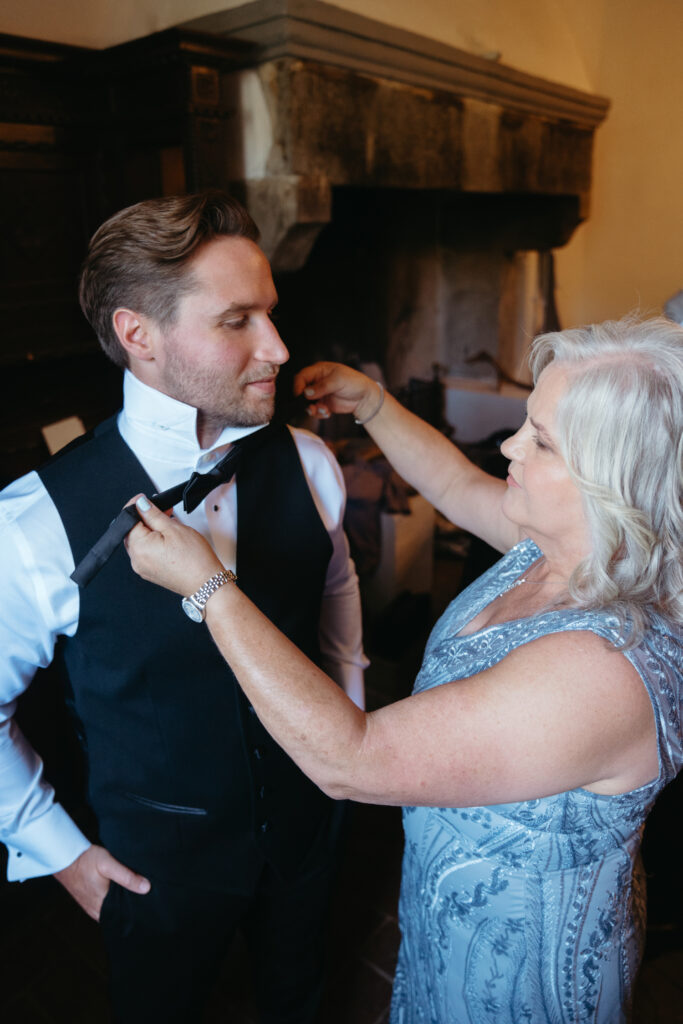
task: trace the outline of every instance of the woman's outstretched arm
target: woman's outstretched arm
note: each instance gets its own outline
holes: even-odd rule
[[[312,413],[324,418],[331,413],[352,413],[364,426],[399,474],[452,522],[478,536],[501,552],[507,550],[521,539],[520,529],[506,519],[501,510],[502,497],[506,489],[505,483],[478,468],[452,443],[434,428],[407,410],[390,395],[383,395],[378,384],[366,376],[340,364],[321,362],[300,371],[294,379],[295,394],[304,394],[309,400]]]
[[[330,679],[301,653],[232,583],[213,593],[206,606],[206,625],[266,729],[316,784],[332,797],[387,804],[462,806],[528,799],[582,786],[594,786],[598,792],[620,792],[648,781],[658,769],[652,712],[643,682],[629,663],[598,637],[588,633],[558,634],[527,644],[484,673],[437,687],[368,714],[360,711]],[[202,536],[164,515],[143,499],[142,519],[126,540],[133,567],[142,577],[187,597],[223,568]]]

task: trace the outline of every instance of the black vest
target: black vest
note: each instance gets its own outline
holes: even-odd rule
[[[300,771],[262,727],[204,626],[193,623],[182,612],[178,596],[137,578],[122,546],[81,594],[78,633],[64,642],[63,656],[87,752],[89,801],[97,817],[101,842],[123,863],[145,874],[238,891],[259,870],[264,858],[285,876],[294,872],[325,839],[332,803]],[[237,572],[241,589],[308,656],[318,661],[318,628],[322,596],[332,545],[314,504],[291,433],[285,426],[240,467],[238,477],[238,527]],[[154,486],[111,419],[55,457],[38,472],[62,519],[77,564],[125,502],[137,492],[152,493]]]

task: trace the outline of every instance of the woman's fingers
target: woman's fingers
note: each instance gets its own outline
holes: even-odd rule
[[[337,363],[320,362],[305,368],[297,373],[294,380],[294,393],[298,395],[303,394],[311,403],[309,410],[312,414],[324,418],[332,412],[339,413],[353,412],[373,382],[363,374]]]
[[[162,533],[169,522],[169,515],[158,509],[143,493],[134,499],[138,511],[143,522],[150,528]]]
[[[318,362],[299,371],[295,376],[293,384],[294,394],[298,396],[304,392],[308,398],[321,397],[328,393],[328,380],[337,364],[322,362]]]
[[[192,593],[208,579],[223,567],[207,541],[194,530],[167,516],[153,505],[144,495],[138,495],[134,500],[142,521],[135,526],[126,539],[126,546],[134,571],[144,579],[185,595]]]
[[[330,409],[325,399],[331,392],[330,370],[333,364],[319,364],[306,368],[296,375],[294,381],[294,392],[296,396],[303,393],[310,403],[308,410],[309,414],[320,419],[327,419],[330,415]]]
[[[162,513],[143,495],[138,495],[126,504],[135,504],[140,516],[140,522],[135,525],[124,541],[133,569],[144,578],[157,582],[154,572],[156,563],[164,558],[164,550],[167,546],[163,531],[165,526],[171,521]]]

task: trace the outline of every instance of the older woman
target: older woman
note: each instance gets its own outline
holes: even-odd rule
[[[412,697],[366,715],[279,633],[233,585],[220,586],[206,603],[206,624],[266,727],[309,776],[331,796],[403,806],[406,837],[400,909],[402,938],[392,1004],[392,1024],[617,1021],[625,1019],[641,952],[644,895],[636,866],[643,822],[657,794],[683,764],[681,721],[683,658],[682,512],[683,330],[665,320],[627,321],[541,336],[531,351],[535,380],[525,424],[502,448],[510,463],[508,481],[495,480],[474,466],[446,439],[401,407],[366,376],[327,362],[302,371],[296,381],[319,415],[353,411],[398,470],[446,516],[506,553],[499,563],[455,599],[432,632]],[[188,596],[223,569],[202,538],[159,513],[143,498],[137,502],[144,521],[130,535],[131,562],[141,576]]]

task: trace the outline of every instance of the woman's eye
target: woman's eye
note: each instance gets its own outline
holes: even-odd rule
[[[536,434],[533,439],[536,447],[540,450],[547,450],[547,451],[551,450],[549,445],[545,444]]]

